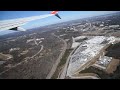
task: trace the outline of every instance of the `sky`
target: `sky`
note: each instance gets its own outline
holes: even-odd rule
[[[26,29],[27,29],[43,26],[53,24],[63,22],[77,19],[89,17],[102,15],[112,13],[118,12],[116,11],[59,11],[59,16],[63,19],[58,19],[57,17],[53,16],[42,19],[36,20],[28,23],[20,27],[22,27]],[[52,11],[0,11],[0,21],[2,20],[15,19],[20,18],[34,16],[36,16],[48,14]],[[15,32],[17,31],[6,30],[4,31],[0,31],[0,35],[2,35]]]

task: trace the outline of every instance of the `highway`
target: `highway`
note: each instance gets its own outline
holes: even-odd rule
[[[70,57],[71,59],[72,53],[77,49],[75,48],[70,54],[67,59],[66,63],[60,76],[60,77],[57,78],[60,79],[65,79],[66,73],[67,75],[67,70],[69,63]]]
[[[59,63],[60,63],[60,61],[64,54],[67,48],[67,44],[65,40],[64,40],[58,36],[56,36],[53,32],[52,35],[63,41],[64,44],[63,49],[61,53],[53,66],[51,70],[47,76],[46,79],[50,79],[55,72]]]

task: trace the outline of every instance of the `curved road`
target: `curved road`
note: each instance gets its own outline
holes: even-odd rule
[[[84,79],[89,78],[96,79],[100,79],[100,78],[93,76],[81,76],[79,77],[72,77],[72,79]]]
[[[25,60],[24,60],[16,64],[10,68],[0,73],[0,75],[1,75],[6,72],[13,68],[14,68],[19,65],[21,65],[21,64],[26,62],[27,60],[27,59]],[[41,49],[37,52],[39,53],[37,53],[31,57],[29,59],[31,59],[38,55],[43,49],[43,45],[41,45]]]
[[[59,63],[60,63],[60,61],[64,54],[67,48],[67,44],[65,40],[64,40],[58,36],[57,36],[53,33],[51,34],[64,42],[64,46],[62,51],[58,58],[53,66],[51,70],[47,76],[46,79],[50,79],[55,72]]]

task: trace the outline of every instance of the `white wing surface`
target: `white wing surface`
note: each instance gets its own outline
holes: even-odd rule
[[[26,30],[20,27],[21,26],[28,23],[29,22],[34,20],[46,18],[52,16],[56,15],[54,16],[58,15],[58,14],[57,15],[58,11],[54,11],[52,12],[51,13],[51,14],[42,15],[36,16],[27,17],[23,18],[14,19],[8,20],[4,20],[0,21],[0,30],[13,30],[20,31],[24,31]],[[53,14],[53,12],[54,12],[54,13]],[[58,16],[57,17],[59,18]],[[60,18],[60,19],[61,19],[62,18]]]

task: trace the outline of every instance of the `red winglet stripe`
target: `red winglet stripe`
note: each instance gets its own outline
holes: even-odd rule
[[[51,14],[57,14],[59,12],[57,11],[52,11]]]

